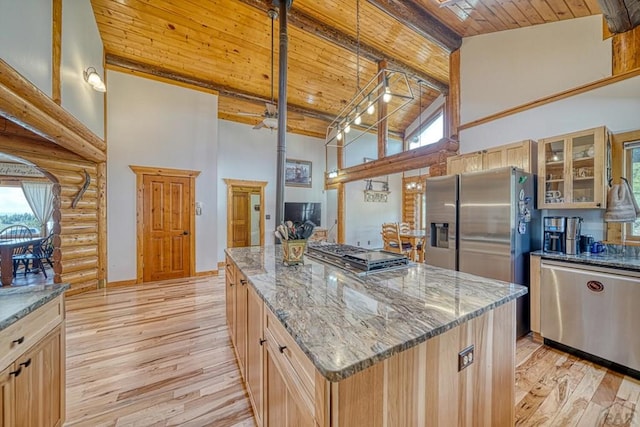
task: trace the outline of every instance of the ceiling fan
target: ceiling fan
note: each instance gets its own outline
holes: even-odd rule
[[[278,125],[278,110],[274,100],[274,21],[278,16],[278,12],[274,9],[269,9],[267,13],[271,20],[271,98],[270,102],[265,102],[266,110],[261,114],[240,112],[239,115],[245,116],[262,117],[262,121],[255,125],[252,129],[260,129],[264,127],[268,128],[272,130],[277,129]]]

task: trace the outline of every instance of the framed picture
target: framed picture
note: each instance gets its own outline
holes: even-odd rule
[[[312,163],[313,162],[293,159],[286,159],[285,170],[285,186],[312,187]]]

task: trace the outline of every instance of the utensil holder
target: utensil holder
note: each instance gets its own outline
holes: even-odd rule
[[[303,239],[298,240],[282,240],[283,260],[286,265],[292,265],[303,264],[304,262],[303,256],[306,248],[307,240]]]

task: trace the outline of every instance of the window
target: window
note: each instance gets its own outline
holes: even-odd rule
[[[422,124],[423,131],[413,136],[410,140],[408,147],[409,150],[434,143],[440,141],[444,135],[444,123],[443,110],[440,110],[425,123]]]
[[[637,201],[640,201],[640,141],[634,141],[625,143],[625,163],[626,167],[625,174],[632,188],[633,194]],[[626,231],[625,229],[626,240],[636,240],[640,241],[640,220],[637,220],[633,223],[625,224]]]
[[[36,230],[39,234],[39,224],[25,198],[21,187],[13,186],[0,186],[0,229],[10,225],[19,224],[25,225]]]

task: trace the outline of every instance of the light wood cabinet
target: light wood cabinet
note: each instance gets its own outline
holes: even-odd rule
[[[28,427],[58,427],[63,425],[65,416],[65,353],[64,310],[63,297],[60,296],[0,332],[0,345],[11,345],[12,360],[8,361],[3,357],[0,374],[0,426],[5,427],[21,426]]]
[[[14,408],[14,381],[13,364],[11,364],[0,373],[0,427],[10,427],[15,425],[14,416],[15,411]]]
[[[530,140],[524,140],[524,141],[503,145],[489,149],[461,155],[449,157],[447,160],[447,175],[455,174],[500,168],[510,166],[519,168],[527,172],[535,173],[537,162],[536,141]]]
[[[246,366],[246,383],[251,403],[253,407],[257,425],[262,427],[263,409],[263,380],[264,342],[265,344],[263,329],[263,302],[252,287],[249,286],[247,294],[247,343]]]
[[[538,149],[538,209],[593,208],[606,208],[606,161],[608,149],[609,133],[605,126],[539,140]]]
[[[246,278],[228,258],[225,269],[226,279],[226,311],[229,330],[240,371],[249,395],[257,425],[261,427],[263,416],[263,365],[264,355],[263,302],[252,287],[248,283]]]
[[[236,327],[235,329],[236,337],[235,341],[236,345],[236,351],[242,375],[245,381],[247,380],[246,371],[247,332],[247,295],[248,283],[245,277],[238,271],[236,271]]]
[[[235,270],[235,266],[227,258],[225,270],[225,291],[226,313],[227,323],[229,328],[231,341],[235,345],[236,343],[236,293]]]
[[[265,404],[267,409],[265,415],[266,427],[278,427],[282,426],[293,427],[315,427],[315,368],[272,313],[266,308],[264,322],[266,343],[265,352]]]
[[[64,394],[60,392],[64,387],[63,365],[64,361],[62,349],[64,343],[62,326],[58,325],[53,331],[16,361],[13,367],[21,372],[15,377],[15,421],[17,426],[62,426],[64,406]]]
[[[467,172],[479,171],[483,169],[483,153],[479,151],[476,152],[464,154],[447,158],[447,174],[457,174]]]

